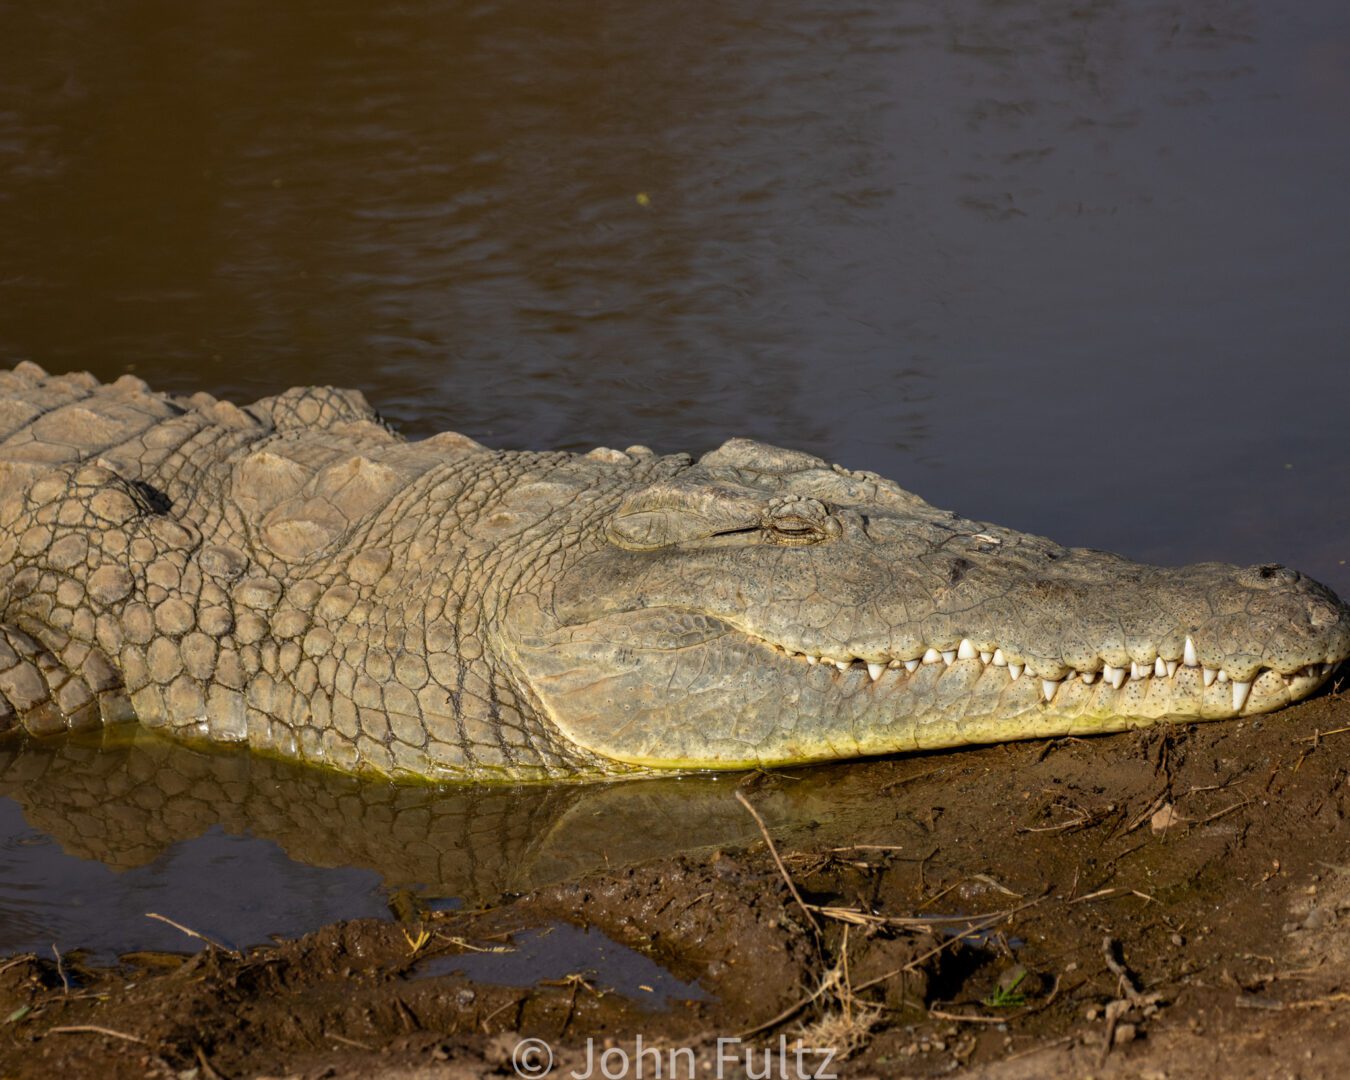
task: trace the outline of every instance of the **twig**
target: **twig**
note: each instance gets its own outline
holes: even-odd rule
[[[139,1037],[101,1026],[93,1025],[69,1025],[49,1028],[46,1033],[94,1033],[116,1038],[133,1043],[145,1044],[145,1040]]]
[[[969,1023],[980,1023],[1003,1024],[1016,1017],[1014,1016],[999,1016],[969,1015],[949,1012],[935,1008],[931,1008],[927,1010],[929,1018]]]
[[[178,930],[184,934],[202,941],[211,946],[229,954],[238,959],[242,957],[238,951],[222,944],[167,917],[156,913],[146,913],[146,917],[160,921]]]
[[[1328,996],[1291,1002],[1286,1007],[1293,1009],[1329,1007],[1334,1004],[1350,1002],[1350,993],[1340,992]]]
[[[63,985],[63,994],[68,995],[70,991],[70,983],[65,971],[61,955],[54,942],[51,946],[51,948],[56,960],[57,971]]]
[[[818,999],[826,989],[834,985],[833,980],[824,977],[816,990],[806,997],[798,1001],[772,1018],[750,1029],[737,1033],[735,1037],[739,1039],[745,1039],[773,1027],[792,1016],[806,1006]],[[853,992],[863,989],[873,983],[868,983],[856,988]]]
[[[1103,939],[1102,950],[1106,965],[1118,977],[1120,984],[1124,989],[1127,998],[1131,1004],[1137,1004],[1142,996],[1136,983],[1134,977],[1116,955],[1119,944],[1114,938],[1108,936]]]
[[[499,1014],[514,1005],[519,1007],[521,1003],[521,999],[517,998],[513,998],[489,1014],[479,1022],[485,1034],[489,1034],[488,1023]]]
[[[1253,800],[1247,798],[1240,802],[1232,805],[1224,809],[1194,823],[1196,827],[1206,824],[1224,816],[1236,810],[1251,804]]]
[[[326,1032],[323,1037],[349,1046],[367,1051],[373,1051],[373,1047],[365,1043],[345,1037],[341,1035],[331,1032]]]
[[[817,936],[821,935],[821,928],[791,879],[762,818],[740,790],[733,792],[736,799],[744,806],[758,825],[770,853],[792,896]]]
[[[913,917],[876,915],[856,909],[824,905],[810,904],[811,909],[828,918],[856,925],[883,925],[910,928],[924,928],[945,923],[967,923],[973,920],[988,917],[984,915],[921,916]],[[1002,913],[989,913],[995,915]]]
[[[1085,895],[1072,900],[1068,901],[1066,906],[1087,902],[1117,893],[1122,890],[1116,887],[1108,887]]]
[[[978,924],[973,924],[900,967],[876,977],[853,988],[856,993],[885,981],[903,972],[913,970],[933,956],[969,937],[996,924],[1000,921],[1041,902],[1043,897],[1038,897],[1012,908],[982,917]]]
[[[1343,733],[1350,732],[1350,726],[1323,732],[1316,732],[1312,735],[1298,738],[1296,741],[1311,742],[1315,744],[1322,738]]]

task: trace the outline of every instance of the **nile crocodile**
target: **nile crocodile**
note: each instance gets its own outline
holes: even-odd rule
[[[1328,589],[1282,566],[1157,568],[942,512],[884,478],[739,438],[697,459],[635,447],[586,453],[492,451],[457,433],[409,443],[390,431],[358,391],[297,388],[242,408],[206,395],[158,395],[132,375],[105,385],[86,373],[51,376],[27,362],[0,378],[0,727],[42,734],[131,720],[178,737],[225,741],[354,772],[437,779],[512,779],[629,775],[666,769],[743,768],[1263,713],[1311,694],[1350,653],[1350,610]]]

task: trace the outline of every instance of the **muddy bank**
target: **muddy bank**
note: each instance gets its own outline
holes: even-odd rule
[[[758,1074],[768,1063],[787,1075],[1210,1076],[1219,1061],[1230,1076],[1335,1076],[1350,1048],[1350,789],[1350,695],[1340,692],[1262,720],[1146,731],[1113,738],[1032,743],[859,764],[832,774],[839,782],[869,785],[871,813],[850,813],[843,837],[820,801],[815,822],[798,817],[768,849],[748,809],[735,842],[586,872],[523,891],[504,888],[466,908],[440,911],[408,892],[391,919],[337,923],[301,938],[237,951],[183,935],[183,952],[128,954],[113,966],[84,964],[79,954],[18,956],[0,962],[0,1074],[7,1076],[512,1076],[512,1052],[524,1037],[547,1041],[559,1075],[580,1071],[608,1048],[607,1068],[681,1075]],[[731,794],[769,812],[822,773],[744,776]]]

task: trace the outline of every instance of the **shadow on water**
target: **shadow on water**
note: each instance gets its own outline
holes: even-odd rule
[[[82,947],[104,956],[133,949],[190,947],[193,943],[144,914],[154,911],[235,946],[253,944],[275,933],[298,935],[334,919],[389,915],[390,894],[408,889],[426,901],[447,897],[471,904],[647,859],[753,841],[760,833],[733,794],[745,776],[707,776],[593,785],[430,787],[373,783],[241,752],[197,749],[170,743],[133,726],[90,737],[11,746],[0,751],[0,820],[8,840],[0,848],[0,952]],[[760,812],[779,836],[847,837],[859,816],[875,812],[876,787],[863,769],[803,769],[799,779],[773,781],[756,798]]]

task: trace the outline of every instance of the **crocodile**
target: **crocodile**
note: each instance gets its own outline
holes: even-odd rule
[[[394,433],[357,390],[299,387],[242,407],[207,394],[158,394],[132,374],[105,384],[85,372],[53,375],[26,361],[0,376],[0,730],[41,736],[133,721],[177,739],[227,742],[348,772],[433,781],[609,778],[673,770],[740,769],[1262,714],[1311,695],[1350,654],[1350,609],[1327,588],[1282,565],[1155,567],[941,511],[882,476],[747,439],[733,439],[696,459],[637,446],[580,453],[494,450],[455,432],[411,442]]]

